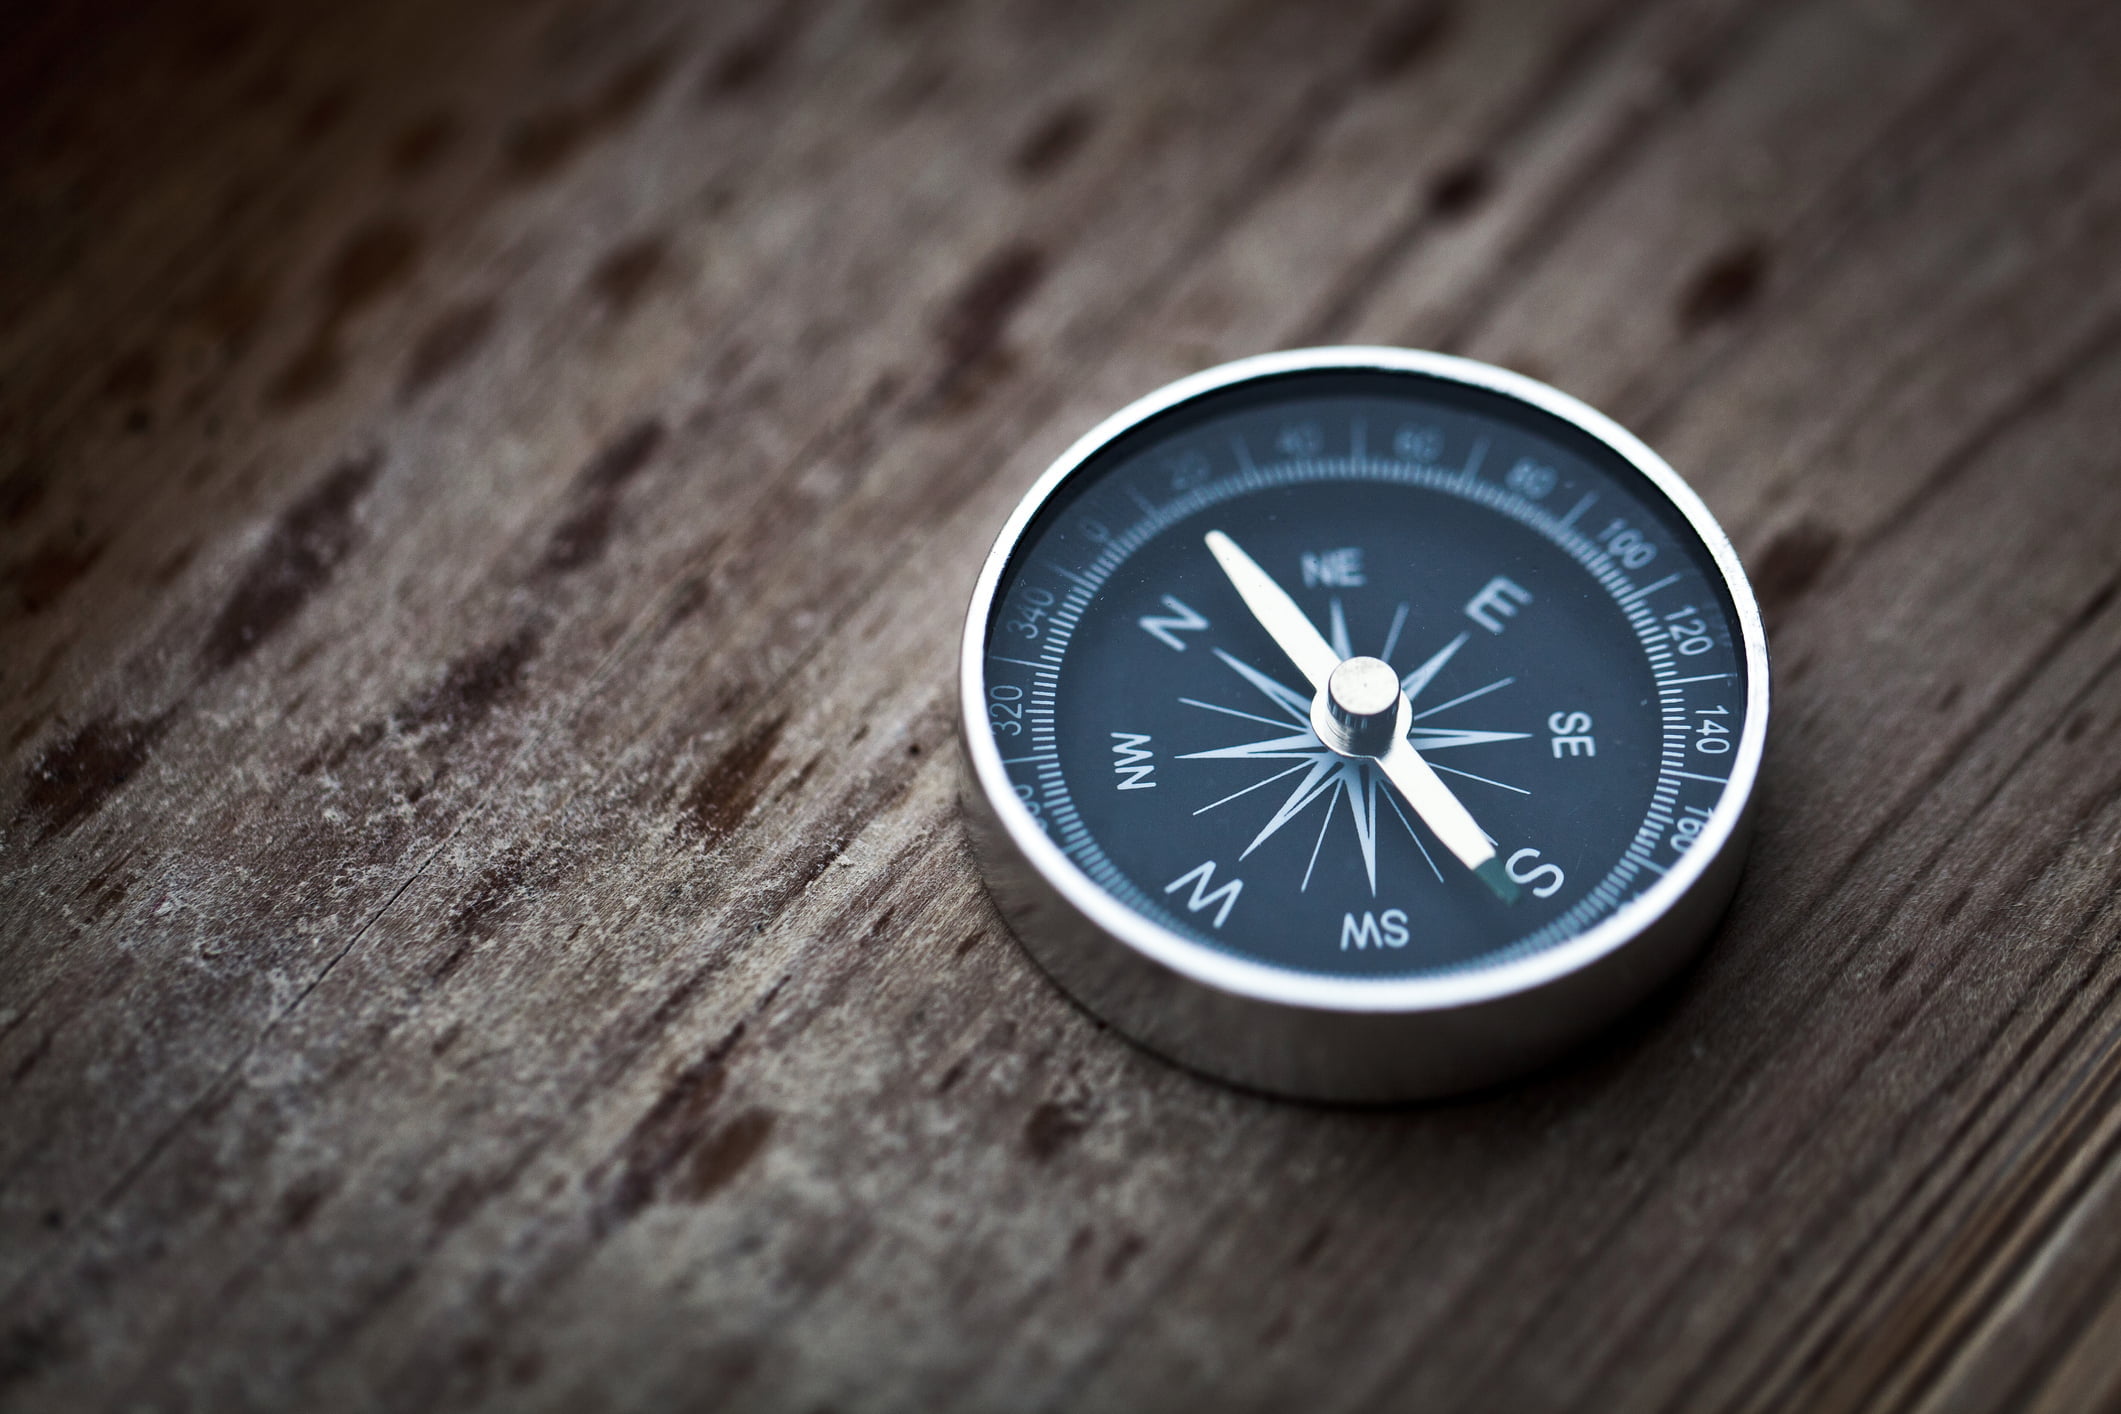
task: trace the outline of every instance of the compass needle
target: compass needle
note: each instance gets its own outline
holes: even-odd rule
[[[1380,769],[1417,815],[1465,866],[1476,871],[1495,857],[1495,850],[1469,812],[1413,747],[1401,738],[1377,761]]]
[[[1209,530],[1203,539],[1250,612],[1316,691],[1324,689],[1328,677],[1342,659],[1280,586],[1221,530]]]
[[[1357,1101],[1417,1097],[1482,1085],[1548,1059],[1663,979],[1709,929],[1735,880],[1766,727],[1765,660],[1758,615],[1728,542],[1684,484],[1629,434],[1553,389],[1462,359],[1375,348],[1268,355],[1194,376],[1109,419],[1066,451],[1018,506],[983,568],[966,623],[959,704],[971,784],[961,792],[980,864],[1003,914],[1048,975],[1117,1027],[1196,1069],[1268,1091]]]
[[[1383,751],[1335,743],[1319,720],[1321,705],[1341,702],[1347,677],[1343,670],[1365,664],[1383,668],[1382,660],[1345,658],[1323,636],[1282,588],[1225,532],[1210,529],[1204,536],[1205,543],[1253,616],[1320,694],[1312,709],[1314,727],[1329,746],[1346,754],[1372,758],[1413,810],[1432,829],[1456,857],[1506,902],[1514,902],[1519,892],[1500,869],[1492,868],[1496,853],[1467,811],[1407,740],[1403,724]],[[1345,645],[1348,631],[1338,598],[1330,604],[1334,640]],[[1395,710],[1401,723],[1405,721],[1407,698],[1402,687],[1394,702],[1370,710],[1372,718]],[[1463,634],[1423,667],[1431,677],[1466,640]],[[1282,823],[1289,812],[1286,806],[1244,853],[1249,854]],[[1225,654],[1225,661],[1251,678],[1252,672]]]

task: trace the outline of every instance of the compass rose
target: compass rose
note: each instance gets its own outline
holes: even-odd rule
[[[1184,705],[1277,728],[1276,734],[1224,747],[1186,754],[1185,760],[1240,760],[1290,764],[1193,812],[1197,816],[1296,776],[1296,781],[1239,857],[1249,856],[1318,801],[1326,803],[1299,891],[1307,891],[1326,837],[1342,800],[1347,804],[1372,895],[1377,893],[1377,803],[1383,798],[1441,883],[1443,874],[1374,760],[1352,759],[1324,745],[1312,723],[1311,698],[1219,647],[1212,650],[1217,658],[1257,691],[1279,715],[1269,716],[1184,696]],[[1506,676],[1433,706],[1416,710],[1407,737],[1424,757],[1439,750],[1526,739],[1529,733],[1419,725],[1424,720],[1511,686],[1516,678]],[[1401,686],[1411,704],[1417,700],[1470,638],[1462,632],[1401,678]],[[1343,659],[1354,656],[1341,601],[1336,597],[1330,605],[1330,642]],[[1530,795],[1524,788],[1438,763],[1434,770],[1521,795]],[[1407,617],[1408,605],[1400,604],[1378,657],[1389,661]]]

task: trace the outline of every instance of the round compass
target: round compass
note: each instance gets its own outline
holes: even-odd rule
[[[1726,905],[1738,874],[1768,713],[1767,655],[1758,611],[1731,546],[1696,495],[1635,437],[1565,394],[1503,370],[1440,355],[1361,347],[1265,355],[1189,377],[1124,410],[1077,443],[1035,485],[1002,532],[974,592],[961,659],[967,813],[990,888],[1026,948],[1080,1002],[1156,1051],[1217,1076],[1276,1092],[1336,1099],[1412,1098],[1479,1086],[1540,1063],[1638,999],[1690,955]]]

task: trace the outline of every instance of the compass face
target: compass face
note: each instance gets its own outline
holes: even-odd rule
[[[1736,610],[1715,555],[1674,501],[1615,447],[1540,406],[1496,390],[1410,371],[1321,367],[1216,386],[1129,427],[1073,468],[1023,529],[1005,563],[988,618],[982,663],[987,726],[1020,807],[1090,885],[1171,934],[1256,964],[1329,978],[1386,979],[1463,972],[1537,954],[1593,928],[1659,882],[1704,832],[1722,797],[1747,723],[1747,659]],[[1317,648],[1308,663],[1275,631],[1209,542],[1216,532],[1298,609]],[[1384,742],[1401,740],[1477,831],[1452,843],[1449,810],[1395,782]],[[1348,703],[1373,713],[1367,738],[1335,728],[1345,714],[1317,672],[1347,659]]]

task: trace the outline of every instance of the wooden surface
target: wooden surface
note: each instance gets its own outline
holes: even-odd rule
[[[2121,161],[2121,9],[2094,0],[1052,4],[163,4],[18,5],[0,52],[0,1404],[12,1409],[2084,1409],[2121,1397]],[[1482,1099],[1392,1113],[1308,1109],[1224,1091],[1139,1054],[1056,995],[990,913],[956,823],[948,669],[972,571],[1008,507],[1049,458],[1105,411],[1187,370],[1269,348],[1334,340],[1459,350],[1546,377],[1631,424],[1691,478],[1739,543],[1769,611],[1779,701],[1752,870],[1706,959],[1658,1004],[1558,1071]]]

